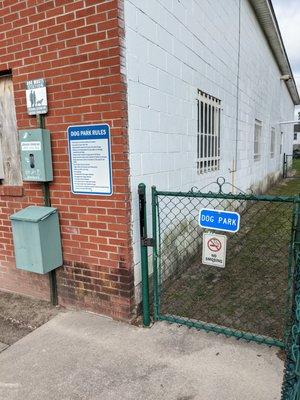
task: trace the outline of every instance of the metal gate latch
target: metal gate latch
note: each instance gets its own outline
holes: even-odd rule
[[[141,241],[142,246],[149,247],[153,247],[154,245],[154,239],[152,238],[142,238]]]

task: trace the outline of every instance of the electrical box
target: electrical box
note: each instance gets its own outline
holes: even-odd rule
[[[19,133],[20,148],[21,154],[21,164],[23,181],[44,182],[48,182],[53,180],[51,148],[50,133],[47,129],[27,129],[25,130],[20,130]]]
[[[40,274],[44,274],[62,265],[63,264],[62,257],[61,241],[58,214],[57,209],[52,207],[30,206],[10,216],[12,224],[13,238],[16,263],[17,268]]]

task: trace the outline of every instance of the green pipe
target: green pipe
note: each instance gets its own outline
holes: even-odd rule
[[[138,187],[139,200],[140,216],[140,228],[141,250],[141,262],[142,284],[142,298],[143,320],[143,325],[147,328],[150,324],[150,317],[149,294],[149,279],[148,256],[148,250],[145,241],[147,238],[147,220],[146,197],[146,187],[144,183],[140,183]]]
[[[56,276],[56,271],[55,269],[50,271],[48,275],[49,277],[50,294],[50,298],[51,304],[55,306],[58,305],[57,281]],[[44,201],[44,205],[47,207],[51,207],[51,202],[50,191],[49,182],[43,182],[42,185]],[[37,123],[37,127],[41,129],[45,129],[45,120],[44,115],[38,114],[36,115]]]
[[[295,203],[299,202],[299,196],[289,196],[259,195],[255,195],[224,193],[218,193],[210,192],[206,193],[198,192],[179,192],[159,191],[155,191],[157,197],[158,196],[180,197],[182,198],[186,197],[191,198],[208,198],[225,199],[229,199],[251,201],[255,201],[278,202]]]
[[[169,315],[163,315],[159,316],[159,321],[166,321],[171,323],[175,323],[180,325],[184,325],[190,328],[194,328],[200,330],[208,332],[213,332],[217,334],[222,334],[228,337],[234,337],[239,340],[240,338],[249,342],[255,342],[261,344],[265,344],[269,346],[274,346],[283,349],[285,348],[285,344],[282,341],[265,336],[250,333],[238,330],[228,328],[213,324],[211,324],[199,321],[189,320],[187,319]]]
[[[159,319],[159,294],[158,287],[159,283],[158,281],[157,258],[157,218],[156,199],[157,199],[156,195],[157,195],[155,186],[152,186],[152,233],[154,245],[153,248],[153,284],[154,306],[154,319],[157,320]]]

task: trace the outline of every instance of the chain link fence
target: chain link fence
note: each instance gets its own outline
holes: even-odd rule
[[[286,348],[286,352],[285,369],[282,390],[282,400],[300,400],[300,260],[299,243],[297,238],[295,243],[296,251],[296,263],[294,285],[294,289],[293,291],[294,295],[292,307],[293,312],[292,317],[293,323],[289,332]],[[299,235],[300,231],[296,233]]]
[[[178,193],[157,191],[154,187],[152,194],[154,218],[154,235],[156,245],[154,249],[154,307],[156,319],[164,320],[248,340],[284,348],[291,324],[292,294],[294,274],[292,244],[296,197],[257,196],[242,194],[224,194],[220,188],[219,193],[178,192]],[[212,232],[199,226],[199,211],[204,208],[209,209],[235,211],[241,215],[240,229],[237,233],[219,232],[227,237],[226,266],[222,268],[202,264],[203,233]]]
[[[300,178],[300,152],[299,152],[294,155],[295,154],[284,154],[283,163],[283,178],[294,178],[292,179]]]

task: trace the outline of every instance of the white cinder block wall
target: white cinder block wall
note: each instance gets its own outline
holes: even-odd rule
[[[269,175],[278,175],[282,168],[282,155],[280,151],[280,138],[283,131],[283,152],[292,153],[293,127],[284,125],[279,127],[279,121],[293,120],[294,106],[284,82],[280,81],[280,71],[248,0],[241,0],[240,65],[239,91],[237,90],[239,49],[239,0],[125,0],[126,61],[128,92],[129,137],[132,199],[132,222],[136,286],[140,283],[140,260],[137,189],[139,183],[144,182],[148,186],[149,234],[151,236],[150,217],[150,187],[155,184],[159,190],[187,190],[194,186],[200,188],[222,176],[242,189],[265,184]],[[220,99],[222,106],[221,129],[221,163],[219,171],[198,176],[196,168],[197,108],[196,98],[198,89]],[[261,120],[263,125],[261,161],[253,161],[255,118]],[[276,127],[276,143],[275,158],[270,158],[271,126]],[[232,173],[236,144],[238,150],[237,171]],[[236,138],[237,116],[238,118],[238,142]],[[239,110],[237,115],[237,97]]]

